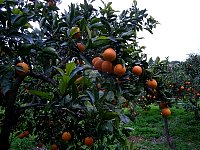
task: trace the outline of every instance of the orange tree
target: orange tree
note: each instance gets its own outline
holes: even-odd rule
[[[159,75],[163,62],[157,61],[157,65],[152,68],[151,63],[147,62],[146,54],[142,53],[144,47],[138,44],[139,37],[137,35],[138,31],[147,30],[151,33],[158,23],[154,18],[148,15],[146,9],[140,10],[137,6],[136,0],[129,9],[122,11],[120,15],[110,6],[113,3],[103,4],[103,8],[95,9],[91,3],[85,0],[83,4],[71,4],[68,11],[64,11],[60,15],[55,0],[43,1],[18,2],[13,0],[1,1],[0,25],[1,61],[0,59],[1,99],[1,105],[5,113],[2,119],[1,132],[1,146],[5,149],[9,149],[9,137],[11,133],[15,133],[20,138],[28,137],[30,133],[36,135],[36,140],[40,143],[51,144],[53,149],[64,149],[68,148],[79,149],[85,149],[87,146],[93,148],[97,147],[104,148],[113,145],[121,149],[125,144],[127,132],[123,125],[129,121],[134,119],[134,107],[137,102],[137,98],[143,90],[147,93],[147,98],[144,102],[143,108],[155,101],[155,97],[160,100],[166,100],[166,96],[162,90],[163,86]],[[31,21],[39,23],[39,29],[32,27]],[[134,66],[139,66],[135,71]],[[124,108],[128,107],[128,111]]]
[[[178,103],[182,103],[186,110],[194,111],[195,113],[195,118],[198,119],[199,119],[199,113],[198,115],[199,109],[199,90],[200,92],[199,83],[199,64],[200,58],[198,54],[190,54],[188,58],[185,61],[181,62],[172,62],[170,67],[171,73],[169,73],[170,78],[171,77],[170,81],[168,85],[169,89],[171,89],[172,96],[176,101]]]

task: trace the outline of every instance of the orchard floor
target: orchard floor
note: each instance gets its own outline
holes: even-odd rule
[[[158,106],[156,106],[152,105],[150,110],[148,111],[143,111],[140,109],[136,110],[140,113],[139,114],[136,119],[135,122],[130,123],[128,126],[132,127],[134,129],[129,138],[128,138],[131,148],[128,149],[141,150],[169,150],[168,142],[167,142],[164,131],[164,122],[159,110]],[[175,150],[200,150],[200,121],[196,121],[194,118],[194,113],[190,112],[186,112],[183,108],[178,108],[172,107],[171,109],[172,113],[170,117],[168,117],[169,132],[170,132],[171,139],[173,143],[174,147]]]
[[[130,134],[128,138],[128,146],[127,150],[170,150],[164,132],[164,122],[159,110],[158,106],[152,105],[150,111],[144,111],[138,107],[137,111],[139,115],[137,116],[135,121],[128,124],[127,126],[134,129]],[[183,108],[179,108],[171,107],[172,114],[168,118],[169,130],[172,142],[176,150],[200,150],[200,121],[195,121],[193,112],[186,112]],[[29,138],[21,139],[23,140],[14,138],[10,150],[33,150],[35,143],[34,138],[31,134]]]

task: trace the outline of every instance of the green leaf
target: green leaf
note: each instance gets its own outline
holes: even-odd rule
[[[110,111],[106,111],[102,114],[103,116],[101,117],[105,120],[111,120],[117,117],[119,117],[119,114],[116,112]]]
[[[158,64],[160,61],[160,57],[156,57],[155,64]]]
[[[130,121],[129,117],[128,117],[125,115],[120,115],[121,122],[122,120],[124,123],[128,123]]]
[[[109,40],[109,37],[105,36],[100,36],[95,39],[97,40]]]
[[[97,109],[92,105],[90,101],[86,100],[85,102],[84,100],[84,104],[88,111],[92,111]]]
[[[102,25],[103,23],[110,34],[111,31],[111,25],[106,19],[102,18],[101,19]]]
[[[88,91],[86,91],[90,98],[90,99],[92,102],[93,104],[95,102],[95,98],[94,94],[90,91],[86,90]]]
[[[115,117],[114,126],[117,128],[119,128],[120,122],[120,118],[119,117]]]
[[[42,49],[42,51],[44,54],[48,54],[52,56],[56,56],[58,58],[59,57],[57,52],[54,48],[50,47],[46,47]]]
[[[28,20],[27,16],[19,16],[15,21],[13,24],[14,27],[21,27],[25,25],[28,21]]]
[[[67,63],[66,66],[66,75],[69,76],[70,76],[70,75],[75,68],[76,64],[73,62],[69,63]]]
[[[109,91],[106,96],[106,98],[109,102],[110,101],[114,99],[114,92],[113,91]]]
[[[45,99],[52,100],[54,98],[54,94],[51,92],[44,92],[36,90],[28,90],[28,92],[34,95],[36,95],[40,97]]]
[[[102,127],[102,129],[106,131],[111,131],[109,132],[113,133],[113,123],[110,121],[106,122]]]
[[[2,3],[6,0],[0,0],[0,4],[4,4]]]
[[[85,17],[81,16],[78,16],[72,19],[74,20],[71,21],[71,25],[72,27],[75,23],[76,24],[77,21],[83,19]]]
[[[110,42],[111,44],[111,41],[109,37],[103,36],[101,36],[99,37],[92,41],[94,42],[92,43],[95,47],[100,46],[104,46],[109,44]]]
[[[64,75],[61,79],[59,85],[59,89],[62,95],[64,95],[68,87],[68,83],[70,79],[70,77],[66,75]]]
[[[18,8],[14,8],[13,10],[13,14],[17,14],[22,15],[24,13]],[[1,3],[1,2],[0,1],[0,3]]]
[[[90,29],[95,29],[93,28],[100,29],[103,27],[103,24],[100,22],[99,22],[92,24],[90,27]]]
[[[64,76],[64,72],[61,68],[55,67],[55,69],[62,75],[60,76]]]
[[[125,37],[131,37],[134,33],[131,29],[130,31],[122,33],[120,37],[122,38]]]
[[[86,31],[87,29],[89,39],[91,39],[91,33],[90,29],[86,26]]]
[[[30,50],[35,47],[34,46],[33,44],[24,44],[19,48],[18,52],[17,50],[18,55],[22,56],[26,56],[30,54]]]
[[[12,32],[11,34],[10,32],[10,36],[16,38],[17,37],[27,41],[31,43],[34,43],[33,40],[32,36],[21,33],[17,32],[16,34],[16,32]]]
[[[72,84],[72,99],[75,100],[77,99],[79,95],[78,92],[77,86],[74,84]]]

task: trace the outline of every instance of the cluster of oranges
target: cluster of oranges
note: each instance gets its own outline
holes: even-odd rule
[[[165,117],[170,116],[171,115],[171,111],[168,107],[166,102],[161,102],[160,101],[159,106],[161,110],[161,115]],[[147,81],[147,85],[150,89],[151,88],[155,90],[157,86],[158,85],[156,80],[154,79],[150,79]]]
[[[125,74],[126,70],[125,66],[121,65],[123,64],[118,64],[114,65],[113,62],[114,61],[115,61],[117,56],[116,51],[112,48],[108,48],[103,51],[103,58],[102,58],[99,56],[93,58],[92,60],[92,64],[96,70],[97,69],[99,71],[111,74],[112,73],[113,73],[120,77]]]
[[[121,63],[116,63],[115,59],[116,61],[117,56],[116,51],[112,48],[108,48],[104,50],[102,54],[103,58],[102,58],[99,56],[94,57],[92,60],[92,64],[94,67],[96,69],[101,72],[107,73],[111,74],[112,73],[116,75],[119,77],[123,76],[126,72],[126,66]],[[141,67],[138,65],[132,67],[132,73],[137,76],[139,76],[141,75],[143,71],[142,72],[142,67]],[[114,62],[115,60],[115,63],[112,62]]]
[[[67,131],[66,131],[62,133],[62,140],[65,141],[71,141],[72,140],[72,136],[71,132]],[[90,136],[88,136],[83,139],[83,143],[88,146],[92,146],[94,143],[94,138]],[[54,150],[58,150],[58,146],[54,143],[51,145],[51,149]]]
[[[165,117],[170,116],[171,115],[171,111],[168,107],[166,102],[161,102],[160,101],[159,106],[161,110],[161,115]]]

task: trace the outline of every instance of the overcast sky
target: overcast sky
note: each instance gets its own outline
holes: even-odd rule
[[[153,34],[151,34],[146,31],[140,34],[146,39],[141,40],[140,44],[146,46],[146,50],[144,51],[148,56],[148,58],[152,57],[155,59],[158,55],[162,60],[169,55],[169,60],[179,60],[181,61],[187,59],[187,54],[192,53],[200,53],[200,8],[199,10],[200,4],[200,0],[141,0],[137,0],[139,9],[143,9],[146,8],[149,15],[153,16],[156,20],[161,23],[153,30]],[[130,8],[133,0],[104,0],[104,2],[112,2],[113,9],[121,11],[125,9]],[[84,0],[64,0],[59,6],[62,12],[63,9],[68,9],[68,4],[72,3],[83,3]],[[96,0],[94,3],[94,7],[97,8],[101,4],[100,0]]]

